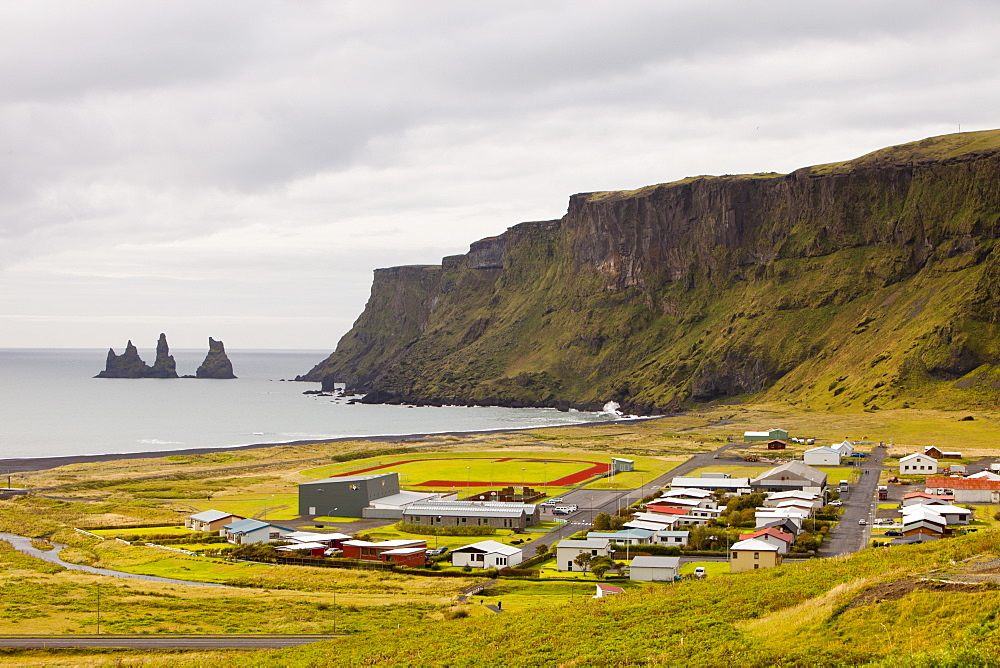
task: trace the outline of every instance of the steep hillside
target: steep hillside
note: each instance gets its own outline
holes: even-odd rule
[[[245,665],[292,665],[475,666],[503,664],[509,666],[808,666],[873,665],[896,666],[996,666],[1000,653],[998,569],[996,532],[985,532],[935,543],[889,549],[871,549],[855,555],[650,588],[599,601],[587,600],[545,609],[543,613],[507,613],[355,636],[247,658]]]
[[[347,382],[382,401],[596,406],[613,399],[635,410],[650,411],[751,394],[823,408],[869,408],[995,404],[1000,392],[1000,256],[995,249],[1000,230],[1000,130],[944,136],[882,150],[852,161],[801,169],[792,173],[692,178],[633,191],[575,194],[561,220],[517,225],[500,235],[473,243],[468,254],[446,258],[440,267],[399,267],[377,271],[369,305],[334,353],[301,379]]]

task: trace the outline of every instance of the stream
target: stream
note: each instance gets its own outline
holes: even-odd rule
[[[205,587],[225,587],[226,585],[213,583],[181,580],[156,576],[136,574],[66,562],[59,557],[59,553],[66,545],[54,543],[55,549],[48,551],[39,550],[31,544],[31,538],[9,533],[0,532],[0,539],[9,542],[15,550],[46,561],[57,564],[71,570],[76,570],[98,575],[127,579]]]

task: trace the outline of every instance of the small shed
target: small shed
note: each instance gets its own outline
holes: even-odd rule
[[[596,586],[596,595],[592,598],[600,599],[605,597],[624,593],[624,589],[616,586],[599,583]]]
[[[612,473],[631,472],[635,471],[635,465],[634,460],[613,457],[611,460],[612,468]]]
[[[785,450],[787,446],[786,442],[779,439],[768,441],[767,446],[767,450]]]
[[[633,559],[629,566],[629,580],[646,582],[663,581],[673,581],[679,573],[680,557],[658,556],[640,556]]]

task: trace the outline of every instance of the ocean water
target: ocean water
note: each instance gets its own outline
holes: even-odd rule
[[[613,419],[613,415],[605,413],[562,412],[552,409],[520,409],[489,407],[418,407],[348,404],[342,399],[303,394],[304,390],[319,389],[317,384],[281,381],[306,372],[330,351],[299,351],[227,350],[238,380],[173,379],[93,379],[104,367],[107,351],[91,349],[0,349],[0,459],[158,451],[243,445],[350,436],[391,435],[547,426]],[[207,350],[172,350],[179,374],[193,374]],[[150,365],[155,357],[155,349],[140,349],[140,355]]]

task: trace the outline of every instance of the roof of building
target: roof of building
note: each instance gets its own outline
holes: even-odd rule
[[[400,507],[438,497],[438,493],[434,492],[418,492],[402,490],[398,493],[376,499],[371,502],[373,506],[395,506]]]
[[[983,490],[1000,490],[1000,480],[989,480],[981,478],[961,478],[937,476],[926,477],[925,484],[927,488],[956,489],[970,490],[974,489]]]
[[[809,509],[813,508],[813,502],[811,501],[799,499],[789,499],[780,501],[776,507],[781,508],[791,507]]]
[[[910,514],[921,509],[925,509],[940,515],[954,514],[966,516],[975,514],[971,510],[958,506],[948,504],[946,505],[937,504],[933,505],[914,504],[909,506],[905,506],[899,510],[904,515]]]
[[[609,593],[616,594],[624,593],[624,589],[616,586],[599,583],[596,584],[597,589],[605,593]]]
[[[841,454],[840,450],[827,446],[817,446],[804,451],[804,455],[805,454],[824,451],[839,455]]]
[[[312,532],[294,531],[282,537],[299,542],[318,542],[341,541],[351,539],[350,535],[339,533],[320,533]]]
[[[649,529],[631,528],[619,530],[620,531],[607,532],[591,531],[586,534],[586,538],[607,538],[612,540],[625,538],[646,539],[652,536],[655,532]]]
[[[211,510],[206,510],[188,517],[191,519],[202,522],[209,523],[230,517],[242,517],[225,511]]]
[[[772,527],[766,527],[750,533],[738,535],[740,540],[747,540],[756,539],[762,536],[767,535],[773,536],[790,544],[795,541],[795,536],[791,534],[784,532],[779,529]]]
[[[673,497],[661,498],[648,503],[646,507],[659,506],[689,506],[693,507],[699,505],[704,499],[700,499],[677,497]]]
[[[785,518],[779,518],[766,523],[760,528],[776,528],[780,529],[783,528],[791,530],[796,533],[799,529],[791,519]]]
[[[398,477],[398,473],[392,472],[384,473],[357,475],[337,476],[301,483],[298,485],[314,485],[326,483],[337,483],[363,481],[385,477],[395,476]]]
[[[827,474],[811,467],[798,460],[793,460],[765,472],[753,480],[753,482],[772,479],[782,479],[782,477],[802,479],[820,485],[826,484],[827,478]]]
[[[931,500],[954,500],[954,495],[944,495],[932,494],[925,491],[915,491],[904,494],[903,499],[906,500],[914,498],[923,498]]]
[[[421,547],[399,548],[384,551],[382,554],[388,556],[402,556],[414,554],[426,551],[426,546]]]
[[[691,508],[674,507],[665,505],[657,505],[653,506],[651,505],[646,508],[653,513],[669,515],[674,515],[685,516],[693,509]]]
[[[623,526],[629,528],[649,529],[658,532],[664,529],[665,526],[673,526],[677,518],[675,517],[669,521],[665,521],[668,519],[666,515],[664,518],[665,522],[654,522],[643,520],[632,520],[624,524]]]
[[[901,462],[909,461],[915,459],[921,459],[930,460],[937,464],[937,459],[923,453],[914,453],[903,457],[901,457],[899,461]]]
[[[640,556],[634,558],[629,565],[632,568],[638,567],[651,568],[670,568],[675,569],[679,567],[680,563],[680,557],[674,556]]]
[[[969,479],[983,479],[996,481],[1000,481],[1000,475],[997,474],[990,471],[985,470],[968,476]]]
[[[742,540],[733,544],[730,548],[730,550],[737,551],[776,551],[779,549],[777,545],[755,538],[755,539]]]
[[[611,541],[607,538],[593,539],[589,539],[583,540],[565,539],[556,544],[557,548],[592,549],[607,549]]]
[[[287,532],[292,530],[266,522],[254,519],[243,519],[224,526],[224,530],[230,533],[248,533],[259,530],[266,527],[273,527]]]
[[[664,492],[660,498],[671,497],[684,497],[699,498],[703,499],[712,496],[713,492],[704,489],[692,488],[688,488],[684,489],[674,489]]]
[[[808,492],[800,490],[791,490],[789,491],[775,492],[768,495],[766,500],[800,499],[805,500],[814,500],[819,497],[819,494],[812,492]]]
[[[705,488],[718,489],[729,489],[750,488],[750,478],[709,478],[686,476],[677,476],[672,479],[670,485],[675,488],[691,487],[703,489]]]
[[[510,556],[521,552],[520,548],[514,546],[508,545],[492,540],[486,540],[452,550],[452,554],[469,552],[489,554],[494,553]]]
[[[450,506],[445,504],[417,502],[403,507],[403,517],[416,515],[423,516],[473,517],[484,518],[519,518],[531,512],[518,508],[473,507],[457,506]]]
[[[397,539],[378,542],[373,542],[360,540],[356,540],[345,541],[342,545],[349,545],[355,547],[373,547],[393,549],[407,547],[416,547],[420,545],[426,545],[426,540]]]
[[[325,544],[316,542],[304,542],[275,548],[279,551],[293,551],[307,549],[324,549],[329,546]]]
[[[904,528],[913,524],[921,522],[930,522],[937,525],[946,526],[947,522],[943,516],[924,507],[918,508],[912,512],[903,514],[902,521]]]

